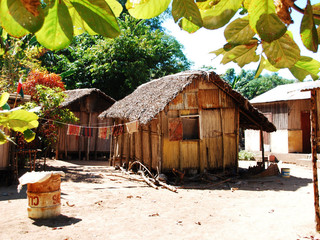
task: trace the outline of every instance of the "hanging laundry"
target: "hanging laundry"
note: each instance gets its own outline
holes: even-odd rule
[[[138,121],[136,121],[132,122],[126,123],[127,131],[130,135],[131,134],[135,132],[138,132],[138,128],[139,124]]]
[[[99,138],[106,139],[107,137],[106,138],[107,134],[107,129],[109,128],[105,127],[100,127],[99,129],[98,136]]]
[[[124,129],[124,125],[115,125],[117,126],[113,126],[112,131],[112,135],[115,136],[119,136],[123,134]]]
[[[107,139],[109,139],[112,133],[112,127],[107,127],[106,138]]]
[[[91,127],[82,127],[81,131],[81,135],[87,137],[92,137],[93,135],[93,128]]]
[[[80,135],[80,131],[81,127],[76,125],[68,124],[67,135],[73,135],[78,136]]]

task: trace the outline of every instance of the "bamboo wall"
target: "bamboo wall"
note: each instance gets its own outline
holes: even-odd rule
[[[60,159],[67,159],[68,155],[72,154],[74,158],[78,156],[80,151],[81,155],[81,160],[86,158],[86,153],[88,149],[91,155],[95,155],[102,152],[106,155],[110,152],[110,139],[102,139],[98,137],[98,128],[93,128],[93,135],[94,136],[90,137],[67,135],[67,125],[61,129],[59,133],[59,137],[57,146],[58,154]],[[74,112],[75,116],[79,118],[80,122],[76,125],[88,126],[89,122],[89,117],[91,118],[90,122],[90,126],[100,126],[98,127],[111,126],[112,124],[112,119],[103,120],[99,120],[98,117],[99,113],[94,113],[90,114],[85,112]],[[89,143],[89,149],[88,147]]]
[[[9,155],[10,149],[10,143],[6,142],[8,143],[2,144],[0,146],[0,170],[4,170],[9,167],[10,159],[10,153]],[[5,130],[5,133],[8,134],[9,134],[9,131]]]
[[[0,145],[0,170],[5,170],[9,165],[9,143],[5,143],[5,144]]]
[[[237,168],[238,156],[238,151],[239,111],[232,98],[212,83],[195,81],[187,87],[161,112],[148,124],[140,127],[139,132],[130,135],[126,133],[121,136],[113,138],[113,160],[120,160],[120,163],[127,161],[139,160],[152,169],[159,167],[162,171],[170,171],[174,168],[182,170],[187,169],[196,169],[202,172],[204,169],[213,170],[218,170],[233,169]],[[199,131],[200,139],[196,140],[188,140],[170,141],[169,130],[169,122],[173,119],[186,117],[187,116],[199,116]],[[117,119],[116,124],[125,123]]]

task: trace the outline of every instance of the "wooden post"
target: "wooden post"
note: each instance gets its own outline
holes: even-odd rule
[[[144,163],[143,152],[143,129],[142,125],[140,125],[141,137],[140,135],[141,147],[141,163]]]
[[[82,144],[82,140],[81,131],[80,134],[78,138],[78,153],[79,161],[81,161]],[[80,124],[82,123],[81,119],[82,111],[81,113],[81,109],[80,107],[80,112],[79,116],[80,114],[79,120]]]
[[[151,170],[152,168],[152,136],[151,121],[148,126],[148,130],[149,146],[149,150],[150,166],[149,166]]]
[[[129,162],[131,147],[131,134],[127,133],[127,148],[126,163],[126,167],[128,170],[129,166]]]
[[[265,165],[264,152],[264,146],[263,135],[263,131],[261,127],[260,132],[260,140],[261,144],[262,158],[263,169],[265,169]]]
[[[162,145],[163,147],[162,140],[162,125],[161,123],[162,119],[162,115],[160,111],[159,115],[159,119],[157,127],[158,133],[158,142],[159,140],[158,147],[158,170],[159,172],[157,173],[161,173],[162,169]]]
[[[110,150],[109,155],[109,165],[112,166],[112,157],[113,155],[111,154],[114,154],[112,150],[113,148],[113,139],[112,130],[112,126],[110,126],[111,130],[110,128],[111,133],[110,138],[110,147],[109,152]]]
[[[64,136],[64,141],[65,139],[64,143],[65,147],[64,145],[65,149],[64,153],[65,151],[65,159],[66,161],[68,159],[67,155],[68,157],[68,142],[69,138],[67,134],[67,129],[64,127],[63,129],[65,133]]]
[[[121,139],[120,154],[120,162],[119,164],[121,168],[122,166],[122,160],[124,149],[124,130],[121,135]],[[123,124],[123,122],[121,119],[120,124]]]
[[[311,93],[311,134],[312,154],[313,173],[313,177],[314,197],[315,217],[316,223],[316,230],[320,232],[320,223],[319,202],[319,191],[318,186],[317,165],[317,125],[318,121],[317,112],[317,97],[316,90],[312,90]]]
[[[97,151],[98,141],[99,127],[98,128],[95,128],[95,137],[94,135],[95,139],[94,152],[94,157],[96,161],[97,159]],[[98,123],[98,120],[95,122]],[[99,124],[97,125],[99,126]]]
[[[90,148],[90,143],[91,137],[89,136],[87,136],[87,145],[86,156],[86,160],[89,161],[90,159],[89,160]],[[90,111],[89,116],[88,123],[88,127],[92,126],[91,125],[91,118],[92,114]]]
[[[223,171],[225,171],[225,161],[224,146],[224,136],[223,121],[223,117],[222,108],[220,108],[220,118],[221,130],[222,144],[221,142],[222,152],[222,159],[223,167]]]

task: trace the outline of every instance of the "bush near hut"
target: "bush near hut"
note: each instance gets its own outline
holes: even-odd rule
[[[253,153],[243,150],[239,152],[239,160],[243,160],[250,161],[255,160],[254,155]]]
[[[38,101],[37,97],[39,97],[37,93],[37,88],[35,88],[39,85],[45,86],[52,89],[55,88],[60,88],[62,92],[63,91],[65,90],[65,87],[63,82],[62,81],[60,76],[54,73],[50,73],[46,71],[42,71],[35,69],[37,70],[32,70],[28,75],[26,80],[23,84],[23,89],[25,94],[30,95],[32,99]]]
[[[33,96],[34,102],[26,104],[24,108],[32,108],[37,105],[41,105],[41,110],[37,113],[39,117],[39,126],[36,132],[36,139],[37,141],[29,143],[25,142],[22,135],[19,135],[17,140],[19,148],[23,149],[27,148],[32,149],[37,148],[41,148],[45,156],[49,155],[53,151],[58,140],[58,132],[59,128],[65,123],[74,123],[79,121],[69,109],[63,109],[59,107],[64,100],[66,96],[63,92],[60,87],[50,88],[42,85],[38,85],[35,89],[35,93]]]

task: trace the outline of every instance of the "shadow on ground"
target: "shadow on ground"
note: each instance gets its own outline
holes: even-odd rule
[[[63,215],[56,216],[58,217],[47,219],[34,219],[34,220],[33,224],[40,227],[43,226],[51,227],[52,228],[57,228],[72,225],[82,221],[82,219],[78,218],[70,217]]]

